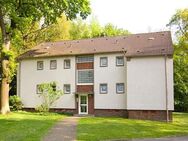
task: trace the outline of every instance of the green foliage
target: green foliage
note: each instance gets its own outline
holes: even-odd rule
[[[2,49],[1,54],[1,56],[7,60],[9,60],[8,67],[9,68],[6,72],[6,74],[2,74],[2,77],[5,77],[5,75],[9,75],[7,76],[10,83],[12,79],[15,74],[16,69],[17,65],[17,63],[15,61],[15,53],[13,51],[9,50]]]
[[[90,38],[99,37],[108,36],[112,36],[127,35],[131,33],[127,30],[123,30],[125,29],[118,28],[112,24],[110,24],[110,23],[104,26],[104,27],[100,25],[97,19],[93,18],[90,22],[91,23],[87,23],[80,19],[78,19],[74,21],[71,23],[70,34],[70,38],[74,40],[77,39]]]
[[[185,9],[181,9],[177,10],[177,11],[172,17],[170,20],[169,24],[167,25],[171,26],[175,26],[176,30],[176,34],[180,36],[180,37],[183,36],[188,40],[188,31],[187,33],[188,29],[188,10],[187,8]]]
[[[67,19],[74,19],[78,16],[84,19],[89,15],[91,11],[90,6],[89,0],[54,0],[56,1],[47,0],[43,1],[39,0],[0,0],[0,10],[2,13],[0,14],[1,18],[1,23],[5,26],[1,26],[0,35],[1,33],[0,40],[0,52],[4,48],[3,41],[10,39],[11,43],[10,50],[12,51],[7,51],[3,50],[0,54],[0,60],[8,59],[9,59],[8,68],[2,68],[1,60],[0,63],[0,81],[2,77],[8,78],[10,84],[11,79],[15,74],[16,68],[15,57],[36,45],[37,44],[43,41],[56,40],[60,38],[66,38],[62,35],[66,32],[61,32],[57,29],[62,27],[59,25],[53,33],[49,34],[49,30],[43,31],[45,29],[49,27],[47,26],[53,27],[53,24],[57,22],[57,19],[61,17],[63,13]],[[6,34],[2,40],[2,31],[5,31]],[[45,38],[38,38],[39,35],[45,35]],[[57,38],[53,37],[58,34]],[[4,59],[2,55],[6,56]],[[4,74],[2,73],[5,69]],[[48,36],[47,38],[46,40],[46,36]],[[48,35],[45,34],[48,33]],[[11,54],[14,53],[14,57],[13,54]]]
[[[63,95],[63,91],[59,89],[57,89],[57,87],[55,86],[57,86],[56,82],[52,82],[48,83],[43,83],[39,85],[39,91],[42,93],[38,96],[42,98],[42,104],[38,106],[34,109],[36,109],[36,111],[47,113],[45,112],[49,112],[51,106],[53,106],[56,101]]]
[[[176,29],[177,43],[175,43],[174,48],[174,83],[175,101],[175,110],[178,111],[188,111],[188,9],[181,9],[183,10],[178,10],[172,17],[168,25],[172,27],[176,27]]]
[[[123,30],[125,29],[118,28],[115,26],[109,23],[110,24],[105,25],[105,28],[104,26],[103,32],[104,36],[110,36],[123,35],[127,35],[131,33],[127,30]]]
[[[15,95],[14,96],[10,96],[9,99],[9,103],[12,110],[15,111],[21,110],[23,107],[23,105],[19,96]]]

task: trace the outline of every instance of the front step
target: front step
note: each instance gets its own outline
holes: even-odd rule
[[[90,114],[74,114],[75,117],[94,117],[94,115]]]

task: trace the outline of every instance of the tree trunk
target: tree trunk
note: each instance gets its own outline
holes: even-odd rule
[[[0,8],[0,25],[2,36],[2,43],[1,58],[2,76],[0,94],[1,100],[0,105],[1,103],[0,108],[0,110],[1,114],[5,114],[10,112],[9,103],[9,60],[2,54],[2,50],[6,50],[6,51],[10,50],[10,40],[9,36],[6,32],[6,29],[4,21],[4,17],[1,7]]]

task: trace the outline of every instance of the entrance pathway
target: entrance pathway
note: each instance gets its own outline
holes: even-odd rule
[[[65,120],[60,121],[49,131],[48,135],[44,137],[43,141],[76,141],[76,129],[79,117],[68,117],[64,119]]]

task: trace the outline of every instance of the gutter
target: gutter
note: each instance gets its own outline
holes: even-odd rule
[[[167,63],[166,65],[167,61],[167,56],[165,53],[164,60],[165,74],[165,87],[166,101],[166,122],[169,122],[169,115],[168,102],[168,88],[167,75]]]

